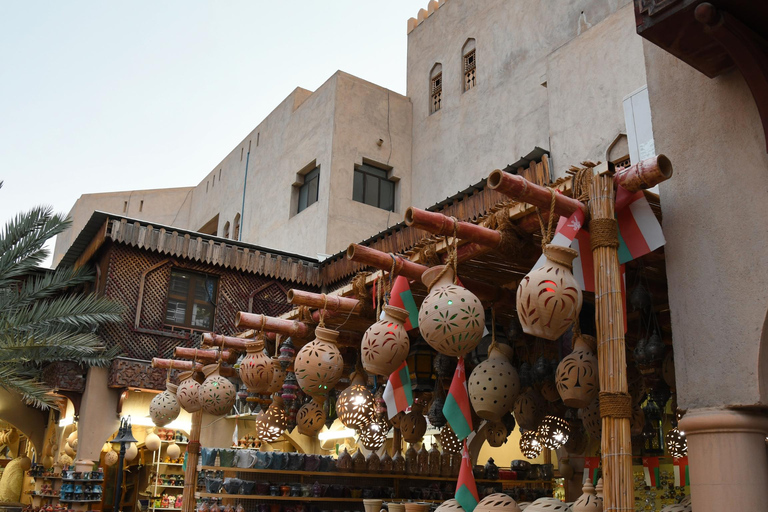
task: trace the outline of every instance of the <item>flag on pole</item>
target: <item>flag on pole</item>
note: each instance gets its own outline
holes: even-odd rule
[[[389,377],[383,395],[387,410],[389,420],[399,413],[407,409],[413,402],[413,397],[409,369],[405,360]]]
[[[468,452],[466,440],[464,440],[462,450],[462,460],[455,493],[455,499],[461,506],[465,512],[473,512],[479,501],[479,495],[477,490],[472,468],[471,460]]]
[[[615,207],[619,233],[619,243],[618,254],[620,263],[625,263],[649,253],[665,244],[665,240],[661,226],[651,208],[642,191],[633,194],[622,187],[618,187]]]
[[[389,305],[396,306],[408,311],[408,319],[404,326],[407,331],[418,327],[418,308],[414,300],[409,284],[408,279],[402,276],[398,276],[395,280],[392,287],[389,303]]]
[[[599,478],[600,457],[585,457],[584,465],[583,478],[583,483],[589,480],[593,485],[596,485]]]
[[[653,487],[658,487],[660,480],[660,476],[659,457],[642,457],[643,467],[646,485]]]
[[[470,408],[470,404],[468,396],[464,361],[464,357],[459,357],[456,368],[442,412],[459,440],[465,439],[473,429]]]
[[[689,471],[688,458],[689,457],[685,456],[680,458],[673,458],[674,472],[675,487],[689,486],[690,484]]]

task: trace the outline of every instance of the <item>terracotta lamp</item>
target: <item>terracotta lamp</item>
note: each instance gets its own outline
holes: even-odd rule
[[[239,370],[239,376],[241,380],[245,385],[249,392],[261,394],[266,393],[270,386],[274,373],[272,360],[264,351],[264,342],[262,338],[255,341],[246,343],[246,349],[247,353],[240,363]]]
[[[493,420],[500,418],[512,409],[520,391],[520,384],[517,372],[508,359],[512,354],[512,348],[507,345],[497,345],[491,345],[488,358],[476,366],[468,380],[468,391],[472,406],[478,416],[484,419]]]
[[[166,385],[166,390],[156,395],[150,403],[149,410],[150,417],[155,425],[159,427],[164,426],[173,421],[180,415],[180,406],[176,396],[177,386],[169,382]]]
[[[374,396],[368,389],[366,385],[367,378],[364,372],[361,370],[353,373],[350,386],[341,392],[336,402],[336,412],[340,421],[348,428],[356,429],[360,429],[372,422],[375,417],[376,406]]]
[[[328,391],[333,388],[340,378],[343,371],[343,359],[336,345],[339,334],[338,331],[317,327],[315,331],[316,339],[304,345],[297,354],[294,366],[294,371],[299,385],[304,392],[311,396],[324,396]]]
[[[487,496],[478,503],[474,510],[476,512],[522,512],[516,501],[506,494],[502,493],[495,493]]]
[[[539,456],[542,450],[542,446],[535,431],[531,430],[527,430],[522,433],[519,444],[520,450],[525,457],[529,459],[534,459]]]
[[[559,448],[567,442],[570,434],[570,427],[567,420],[557,415],[549,415],[543,419],[537,430],[537,435],[540,441],[546,448],[553,449]]]
[[[393,306],[383,306],[383,318],[373,324],[366,330],[361,343],[361,356],[363,368],[370,373],[387,377],[397,370],[409,354],[410,342],[409,337],[404,325],[408,318],[408,310]]]
[[[206,378],[199,390],[199,399],[203,409],[210,414],[218,416],[226,414],[233,406],[237,398],[236,393],[236,388],[227,378],[223,377],[219,374],[219,364],[212,364],[204,367],[203,372]]]
[[[284,403],[281,397],[276,393],[273,397],[272,403],[267,410],[259,414],[255,423],[256,434],[260,440],[270,443],[276,441],[282,434],[286,427],[287,420],[284,408]]]

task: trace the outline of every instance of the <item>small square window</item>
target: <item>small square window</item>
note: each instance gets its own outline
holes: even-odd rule
[[[367,164],[363,164],[355,167],[354,173],[353,190],[353,200],[359,202],[390,211],[394,211],[395,201],[395,183],[389,179],[387,171]]]
[[[317,167],[304,176],[304,183],[299,188],[299,196],[297,213],[299,213],[319,200],[319,167]]]

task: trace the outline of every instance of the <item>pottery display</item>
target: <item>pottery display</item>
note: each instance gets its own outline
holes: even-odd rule
[[[583,494],[576,500],[571,508],[573,512],[602,512],[603,508],[603,500],[597,497],[594,487],[591,481],[587,479],[582,488]]]
[[[322,396],[335,386],[342,374],[344,364],[343,359],[336,345],[336,341],[339,335],[338,331],[317,327],[315,331],[316,338],[302,347],[296,356],[294,364],[294,373],[301,389],[310,396]]]
[[[264,339],[258,339],[254,341],[246,343],[246,349],[247,353],[240,363],[239,370],[240,379],[247,388],[249,392],[261,394],[266,393],[270,386],[274,372],[272,359],[264,352]]]
[[[400,429],[403,439],[409,443],[413,443],[421,441],[426,431],[427,423],[422,411],[422,405],[416,401],[412,406],[412,410],[400,421]]]
[[[508,360],[512,355],[512,348],[507,345],[496,344],[490,347],[488,358],[476,366],[470,375],[467,383],[469,397],[475,412],[481,418],[491,420],[498,419],[513,408],[520,391],[520,385],[518,375],[516,370]]]
[[[514,416],[517,423],[521,428],[528,430],[532,430],[537,428],[539,423],[543,418],[545,414],[545,403],[543,398],[536,390],[531,389],[519,395],[514,405]]]
[[[364,499],[363,501],[365,512],[379,512],[382,510],[383,500],[379,499]]]
[[[372,422],[375,416],[375,400],[372,393],[368,389],[366,385],[367,378],[363,371],[354,372],[350,377],[351,381],[350,385],[339,394],[336,403],[336,412],[340,421],[348,428],[356,429],[360,429]]]
[[[383,317],[368,328],[363,337],[361,345],[361,355],[363,367],[367,372],[387,378],[391,374],[398,369],[409,353],[410,343],[408,334],[404,327],[409,313],[404,309],[393,306],[383,306]]]
[[[361,450],[358,449],[352,457],[352,470],[357,473],[362,473],[366,471],[366,459]]]
[[[296,414],[296,423],[299,433],[311,437],[316,436],[322,429],[325,423],[326,417],[323,407],[324,398],[320,397],[315,397],[309,402],[303,405]]]
[[[370,453],[366,459],[366,469],[369,473],[374,472],[378,473],[380,470],[380,458],[375,451]]]
[[[383,454],[380,458],[380,473],[391,473],[393,469],[393,459],[385,449]]]
[[[453,269],[438,265],[425,271],[421,279],[430,291],[422,303],[419,312],[419,329],[422,336],[430,346],[442,354],[454,357],[461,357],[476,347],[482,338],[485,322],[485,313],[482,305],[475,295],[466,289],[453,283],[454,279]]]
[[[176,394],[177,399],[181,407],[186,411],[190,413],[198,411],[202,408],[199,398],[199,391],[200,385],[194,378],[194,372],[190,371],[186,372],[182,372],[179,376],[180,382]]]
[[[517,290],[516,302],[519,319],[525,333],[550,340],[556,340],[571,326],[581,310],[582,302],[582,291],[572,272],[571,263],[579,254],[571,248],[549,244],[542,249],[547,260],[542,267],[532,270],[521,281]]]
[[[339,455],[336,461],[336,467],[339,472],[347,472],[351,471],[352,465],[352,458],[348,451],[346,447]]]
[[[575,338],[573,344],[573,351],[562,359],[556,370],[556,381],[558,393],[566,407],[583,408],[590,404],[595,398],[599,391],[598,366],[597,358],[591,348],[597,345],[595,338],[587,335],[582,335]]]
[[[517,505],[516,501],[506,494],[500,493],[494,493],[487,496],[480,501],[475,508],[475,512],[521,512],[520,508]]]
[[[177,386],[169,382],[166,385],[166,390],[156,395],[150,403],[149,410],[150,417],[155,425],[161,427],[173,421],[178,417],[181,408],[176,396]]]
[[[392,458],[393,464],[393,468],[392,472],[395,474],[406,474],[406,461],[402,454],[399,445],[396,451]]]
[[[236,388],[227,378],[223,377],[219,374],[219,365],[215,364],[204,366],[203,371],[205,376],[205,380],[199,389],[199,398],[203,409],[210,414],[220,416],[225,414],[230,411],[236,400]]]

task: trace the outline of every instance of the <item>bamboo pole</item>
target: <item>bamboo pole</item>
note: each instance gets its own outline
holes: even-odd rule
[[[643,160],[623,170],[616,173],[613,179],[615,185],[620,186],[630,192],[636,192],[641,190],[650,188],[668,179],[672,176],[673,172],[671,161],[665,155],[662,154]]]
[[[490,189],[495,190],[515,200],[531,204],[549,212],[552,196],[549,188],[534,184],[521,176],[508,173],[497,169],[492,172],[487,179],[487,184]],[[565,195],[556,193],[554,211],[557,215],[569,217],[574,211],[581,210],[587,218],[588,209],[582,202]]]
[[[471,223],[458,221],[440,213],[428,211],[413,207],[409,207],[406,211],[404,219],[407,226],[413,227],[427,231],[436,235],[453,236],[455,231],[456,236],[461,239],[491,248],[497,248],[500,244],[502,239],[500,231],[491,229]]]
[[[287,292],[287,299],[290,304],[319,308],[329,311],[345,313],[354,312],[359,312],[362,308],[362,304],[356,299],[344,297],[337,295],[320,294],[296,289],[292,289]]]
[[[238,355],[235,351],[227,350],[221,351],[217,350],[204,350],[178,346],[174,348],[174,358],[192,360],[196,359],[205,363],[212,363],[216,362],[221,358],[222,361],[232,364],[236,362]]]
[[[194,363],[191,361],[182,361],[160,358],[153,358],[151,365],[154,368],[173,369],[187,371],[193,370],[201,373],[204,365],[200,363]],[[237,377],[238,374],[233,367],[221,365],[220,370],[220,374],[225,377]]]
[[[183,512],[195,512],[195,501],[194,497],[197,484],[197,471],[198,459],[200,451],[200,436],[203,410],[201,409],[193,413],[191,417],[191,426],[189,434],[189,439],[187,447],[187,454],[186,467],[184,473],[184,485],[182,502],[183,506]]]
[[[202,339],[202,347],[217,347],[219,348],[224,347],[238,351],[246,351],[246,343],[253,340],[221,335],[213,333],[204,333]]]
[[[595,276],[595,298],[602,425],[602,455],[604,486],[604,511],[634,511],[634,506],[629,404],[627,399],[626,411],[616,403],[629,398],[627,385],[624,326],[621,286],[621,277],[616,246],[595,243],[598,223],[604,226],[614,221],[614,204],[615,198],[613,177],[606,175],[598,175],[593,178],[590,189],[590,209],[592,217],[590,228],[592,235]],[[614,412],[608,412],[609,406],[613,406]],[[622,410],[616,414],[615,409]]]
[[[242,328],[258,330],[263,330],[300,338],[304,338],[310,333],[310,329],[308,325],[302,322],[282,319],[256,313],[239,312],[236,314],[235,325],[238,328]]]

